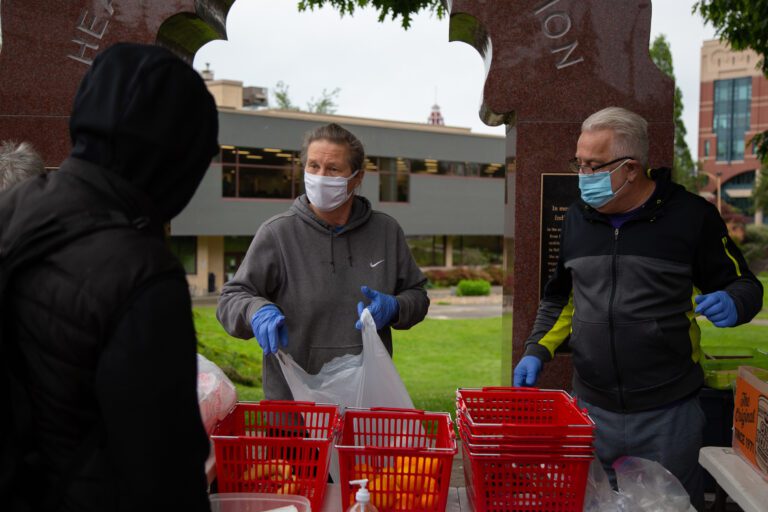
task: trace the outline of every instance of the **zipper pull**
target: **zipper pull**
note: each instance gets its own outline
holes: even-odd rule
[[[619,232],[619,228],[615,228],[615,240],[618,240]]]

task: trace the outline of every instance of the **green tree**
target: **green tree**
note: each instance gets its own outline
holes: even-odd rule
[[[340,88],[336,88],[329,92],[324,88],[321,96],[317,101],[313,96],[307,104],[306,112],[325,114],[334,114],[338,108],[337,99],[340,92]],[[293,103],[290,97],[289,90],[289,86],[282,81],[278,81],[274,89],[276,108],[280,110],[301,111],[302,109]]]
[[[685,139],[687,132],[682,118],[683,108],[682,93],[679,87],[675,86],[674,97],[674,121],[675,129],[673,175],[674,180],[686,187],[689,191],[697,193],[703,184],[694,174],[695,166],[689,148]],[[652,43],[649,52],[653,61],[659,69],[675,81],[673,63],[670,48],[667,38],[663,34],[656,37]]]
[[[700,0],[693,5],[693,13],[697,12],[714,27],[719,38],[728,42],[733,49],[738,50],[751,49],[760,55],[761,60],[758,64],[764,75],[768,78],[768,0]],[[755,136],[752,140],[756,145],[756,151],[759,157],[764,163],[768,161],[768,130]]]
[[[296,111],[300,110],[298,107],[294,106],[290,98],[289,93],[289,86],[282,81],[278,81],[274,89],[274,94],[276,102],[277,109],[284,110],[289,110]]]
[[[768,166],[764,162],[756,178],[756,185],[752,192],[752,196],[754,201],[754,207],[756,211],[761,210],[765,211],[768,210]]]
[[[435,13],[440,18],[446,14],[446,8],[442,0],[300,0],[298,4],[299,11],[312,10],[316,7],[320,8],[325,5],[329,5],[339,11],[342,15],[347,14],[352,15],[356,8],[374,7],[379,12],[379,21],[383,23],[389,15],[393,21],[399,16],[402,18],[401,23],[404,29],[408,29],[413,15],[423,10],[429,10]]]
[[[341,90],[337,87],[329,93],[326,89],[323,89],[320,99],[315,100],[313,96],[307,104],[308,111],[321,114],[334,114],[337,109],[337,105],[336,100]]]

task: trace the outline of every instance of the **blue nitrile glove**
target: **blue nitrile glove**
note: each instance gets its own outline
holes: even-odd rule
[[[738,317],[736,307],[734,301],[728,293],[724,291],[718,291],[708,294],[696,296],[694,300],[697,304],[694,313],[701,313],[717,327],[731,327],[736,324]]]
[[[530,387],[534,386],[537,380],[540,371],[542,367],[542,361],[536,356],[529,355],[523,357],[516,366],[513,373],[514,377],[513,386],[518,387],[525,386]]]
[[[362,286],[361,291],[367,298],[371,299],[371,303],[366,307],[362,301],[357,304],[358,316],[362,315],[363,310],[367,308],[376,324],[377,331],[388,325],[393,318],[398,314],[399,308],[399,304],[394,296],[379,292],[366,286]],[[361,330],[362,324],[359,318],[355,325],[356,329]]]
[[[262,348],[264,355],[278,352],[278,339],[282,347],[287,347],[288,343],[287,338],[287,333],[285,325],[285,317],[277,307],[271,304],[268,304],[258,309],[251,319],[251,324],[254,335],[257,341]]]

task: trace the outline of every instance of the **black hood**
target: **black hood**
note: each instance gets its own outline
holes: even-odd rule
[[[215,102],[197,72],[169,51],[157,46],[119,43],[99,54],[84,77],[77,92],[70,121],[70,134],[73,146],[71,156],[94,164],[118,175],[147,195],[151,211],[147,212],[155,222],[165,222],[176,216],[186,206],[203,177],[213,156],[218,152],[218,117]]]

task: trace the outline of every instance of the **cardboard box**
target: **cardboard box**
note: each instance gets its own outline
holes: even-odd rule
[[[768,481],[768,370],[746,366],[740,366],[738,372],[734,405],[734,415],[733,424],[734,432],[732,444],[735,452],[748,462]]]

